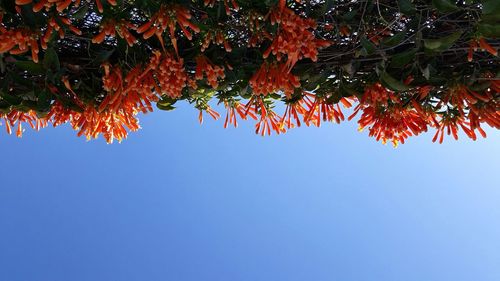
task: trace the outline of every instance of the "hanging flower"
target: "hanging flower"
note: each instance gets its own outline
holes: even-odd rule
[[[257,120],[257,118],[255,114],[254,108],[250,107],[251,108],[247,108],[238,101],[230,100],[224,100],[224,105],[227,110],[226,116],[224,124],[224,128],[228,128],[228,124],[232,124],[236,129],[238,126],[237,119],[236,115],[239,115],[241,119],[246,120],[249,115],[252,119]]]
[[[135,30],[137,27],[131,23],[123,19],[117,21],[113,19],[109,19],[103,24],[100,29],[100,33],[94,37],[91,42],[99,44],[103,42],[107,36],[114,37],[118,34],[121,38],[125,39],[128,45],[132,46],[137,43],[137,39],[133,36],[130,30]]]
[[[179,55],[177,43],[177,39],[175,35],[176,25],[179,26],[188,40],[192,40],[192,35],[188,28],[197,33],[201,30],[194,24],[190,22],[191,16],[190,11],[185,7],[178,5],[172,5],[170,6],[162,5],[159,11],[153,15],[153,16],[149,21],[138,28],[136,32],[143,34],[144,39],[148,39],[154,35],[156,35],[163,47],[164,45],[162,34],[168,29],[171,41],[177,55]]]
[[[403,104],[393,91],[388,90],[379,83],[376,83],[365,88],[365,91],[359,105],[355,108],[354,112],[349,118],[350,121],[360,110],[362,114],[358,122],[360,131],[369,126],[369,136],[374,137],[377,141],[381,140],[384,144],[390,140],[396,148],[399,143],[404,143],[407,138],[427,131],[428,127],[428,119],[423,117],[416,109]]]
[[[334,122],[338,124],[345,119],[344,115],[341,108],[339,104],[334,104],[328,100],[328,96],[312,95],[308,95],[314,99],[312,102],[309,99],[307,113],[305,116],[305,121],[313,124],[318,127],[320,126],[321,120],[326,121]],[[341,98],[340,101],[346,108],[350,108],[352,106],[350,100],[346,98]]]
[[[184,63],[182,58],[177,59],[170,53],[163,54],[158,51],[155,51],[151,59],[147,69],[151,69],[156,82],[153,85],[156,92],[162,95],[166,95],[174,99],[178,98],[182,95],[182,91],[187,85],[188,81],[188,77],[184,68]]]
[[[0,31],[0,53],[9,53],[13,55],[17,55],[22,54],[28,52],[31,48],[31,52],[32,60],[36,63],[38,63],[39,59],[38,55],[39,53],[38,38],[39,40],[39,33],[32,31],[26,28],[20,28],[8,30],[3,28]]]
[[[271,53],[277,57],[278,61],[281,61],[286,54],[287,58],[286,63],[286,72],[289,72],[298,61],[304,58],[308,58],[313,61],[317,61],[318,49],[330,46],[331,44],[329,41],[316,38],[313,32],[316,28],[316,24],[315,20],[302,18],[289,8],[284,7],[278,10],[273,10],[270,15],[272,25],[279,24],[278,32],[269,48],[263,53],[263,57],[267,58]]]
[[[234,0],[230,0],[231,4],[231,6],[229,5],[228,0],[223,0],[224,2],[225,10],[227,15],[229,16],[231,13],[231,9],[233,9],[237,11],[239,10],[239,7],[236,1]],[[204,0],[204,5],[206,6],[213,7],[216,1],[217,0]]]
[[[214,89],[218,87],[218,80],[221,80],[225,78],[224,67],[215,65],[210,62],[210,60],[205,56],[201,55],[196,58],[196,62],[195,79],[198,80],[202,80],[205,76],[209,85]]]
[[[232,52],[232,48],[225,36],[222,30],[217,30],[215,31],[208,31],[205,35],[201,48],[202,53],[203,52],[213,43],[217,44],[215,45],[223,46],[227,53]]]
[[[17,126],[16,133],[16,137],[22,137],[24,131],[23,127],[23,123],[28,123],[31,128],[37,131],[47,126],[47,120],[38,118],[38,117],[34,111],[23,112],[14,109],[7,113],[0,113],[0,120],[3,119],[6,130],[8,134],[12,134],[12,128]]]
[[[272,130],[278,135],[281,133],[286,133],[286,129],[284,128],[283,123],[281,117],[272,110],[269,105],[266,104],[261,96],[253,96],[245,106],[247,115],[251,110],[261,115],[258,121],[255,126],[255,130],[256,134],[260,134],[261,136],[270,135]]]
[[[253,75],[254,76],[250,79],[249,83],[252,88],[254,95],[266,95],[275,93],[281,91],[288,97],[289,97],[294,93],[295,89],[300,87],[300,82],[298,77],[286,71],[286,65],[273,63],[269,64],[264,62],[258,72]]]

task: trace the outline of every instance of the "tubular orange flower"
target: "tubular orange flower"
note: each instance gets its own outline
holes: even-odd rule
[[[282,64],[280,65],[275,63],[269,64],[264,62],[258,72],[254,74],[249,83],[252,88],[254,95],[266,95],[282,91],[289,99],[294,92],[295,88],[300,88],[300,82],[298,77],[286,71],[286,65]]]
[[[203,122],[203,111],[206,111],[214,120],[218,120],[220,118],[220,114],[214,110],[210,107],[210,106],[206,105],[204,107],[199,109],[199,114],[198,118],[201,125]]]
[[[260,134],[260,136],[271,135],[271,131],[275,131],[278,135],[281,133],[286,133],[286,129],[284,128],[283,123],[281,117],[277,114],[266,104],[261,96],[253,96],[248,102],[245,106],[247,115],[252,110],[256,113],[260,114],[260,120],[255,124],[255,129],[256,134]]]
[[[64,30],[61,27],[61,25],[64,25],[74,33],[78,35],[81,35],[82,33],[78,28],[74,27],[69,19],[65,17],[60,16],[56,16],[49,19],[47,24],[47,28],[44,34],[40,39],[40,43],[43,49],[47,49],[47,45],[50,40],[53,33],[55,31],[57,32],[60,39],[63,39],[65,36]]]
[[[170,38],[177,55],[178,55],[177,38],[176,40],[175,33],[177,23],[188,40],[192,40],[192,33],[186,28],[189,28],[196,33],[200,32],[200,29],[194,24],[190,22],[191,16],[190,11],[185,7],[178,5],[172,5],[170,6],[162,5],[159,11],[146,23],[141,26],[137,29],[137,33],[144,33],[143,36],[146,40],[155,34],[163,46],[164,44],[162,34],[168,29]]]
[[[33,10],[34,12],[38,12],[45,8],[46,11],[49,11],[52,7],[56,6],[55,7],[58,12],[62,12],[70,6],[72,2],[75,2],[75,7],[76,7],[80,4],[80,0],[75,1],[69,0],[40,0],[40,1],[34,4],[33,6]],[[20,6],[29,4],[33,2],[32,0],[15,0],[15,4]]]
[[[468,61],[472,63],[473,57],[473,52],[480,48],[494,56],[498,56],[498,51],[489,44],[482,36],[478,38],[471,39],[471,40],[469,44],[468,57]]]
[[[369,137],[375,137],[377,141],[381,140],[385,144],[389,139],[395,147],[400,143],[404,143],[409,136],[417,135],[427,130],[429,119],[421,115],[419,111],[408,106],[404,106],[394,92],[387,89],[378,82],[365,88],[365,91],[359,105],[355,108],[354,112],[349,118],[350,121],[361,109],[363,114],[358,122],[360,131],[369,126]]]
[[[39,33],[32,31],[26,28],[19,28],[17,29],[8,30],[0,29],[0,53],[8,53],[15,55],[22,54],[27,52],[31,49],[32,60],[36,63],[38,62],[39,47],[38,46]]]
[[[196,65],[195,80],[202,80],[206,76],[208,84],[214,88],[218,88],[218,79],[225,79],[224,66],[219,66],[212,64],[208,58],[202,55],[201,55],[196,58]]]
[[[225,49],[228,53],[232,51],[232,48],[228,41],[225,37],[223,31],[219,30],[215,31],[208,31],[205,35],[201,48],[201,51],[204,52],[212,43],[212,42],[218,45],[224,46]]]
[[[237,11],[240,8],[235,0],[230,0],[231,2],[231,6],[229,6],[228,1],[228,0],[224,0],[224,3],[226,14],[229,15],[231,14],[231,8]],[[217,0],[204,0],[204,5],[206,6],[213,7],[216,1]]]
[[[442,144],[444,139],[445,129],[448,135],[453,135],[454,140],[458,140],[458,127],[460,126],[464,132],[467,136],[475,141],[477,137],[474,131],[466,127],[471,124],[465,121],[463,117],[456,115],[444,115],[441,120],[436,132],[432,140],[434,143],[439,139],[439,143]],[[483,137],[486,137],[485,133]],[[480,131],[484,133],[481,129]]]
[[[106,97],[101,103],[98,109],[100,112],[107,110],[114,112],[121,110],[127,111],[131,114],[135,114],[140,111],[144,113],[153,111],[151,103],[159,100],[158,93],[154,93],[153,88],[154,81],[149,75],[151,70],[144,71],[142,66],[138,65],[130,70],[124,78],[122,68],[116,66],[112,68],[108,65],[104,65],[105,73],[103,80],[103,88],[107,93]]]
[[[96,6],[97,6],[100,13],[103,13],[104,11],[104,10],[101,0],[95,0],[96,4]],[[110,5],[114,6],[118,5],[117,4],[116,0],[105,0],[103,1],[107,1]],[[78,3],[81,0],[77,0]]]
[[[324,121],[336,122],[338,124],[345,119],[344,115],[341,109],[339,104],[334,104],[328,101],[328,97],[308,94],[308,97],[314,99],[314,101],[308,100],[308,109],[304,119],[307,123],[311,123],[318,127],[319,127],[321,123],[321,119]],[[346,98],[341,98],[340,102],[347,108],[351,107],[351,101]]]
[[[182,90],[187,86],[188,78],[184,68],[184,63],[182,58],[176,59],[173,55],[168,53],[162,55],[159,51],[155,51],[151,59],[147,69],[151,69],[154,77],[157,82],[154,83],[154,87],[156,92],[162,95],[165,94],[174,99],[179,98],[182,94]]]
[[[115,37],[117,32],[120,38],[126,39],[126,41],[129,46],[133,46],[137,41],[137,40],[132,34],[129,30],[134,30],[138,28],[131,23],[123,19],[119,20],[118,22],[113,19],[109,19],[103,24],[100,29],[100,33],[94,37],[93,36],[92,42],[97,44],[101,43],[105,40],[106,36]]]
[[[257,118],[255,114],[254,108],[251,107],[247,110],[244,105],[237,101],[231,100],[224,100],[224,105],[227,110],[226,116],[224,124],[224,128],[228,128],[228,124],[232,124],[236,129],[238,126],[237,119],[236,115],[239,115],[241,119],[246,120],[249,115],[252,119],[257,120]]]
[[[135,131],[139,129],[138,119],[133,115],[128,112],[123,111],[113,112],[106,111],[104,112],[98,112],[93,105],[87,106],[82,114],[77,114],[73,115],[70,121],[74,129],[79,131],[77,136],[85,136],[89,140],[93,138],[97,138],[101,133],[107,142],[108,143],[112,143],[115,138],[120,142],[127,137],[128,134],[125,127],[132,131]]]
[[[313,94],[305,93],[299,97],[301,98],[289,99],[285,100],[286,106],[284,114],[281,119],[282,119],[282,126],[286,126],[288,130],[289,129],[294,128],[296,123],[297,128],[301,126],[300,116],[302,117],[307,114],[306,106],[308,106],[308,96]],[[307,125],[309,125],[308,121],[305,121]]]
[[[3,119],[8,134],[12,134],[12,128],[17,126],[16,133],[16,137],[22,137],[24,131],[22,123],[28,123],[31,128],[37,131],[47,126],[48,123],[46,119],[42,119],[38,118],[38,117],[34,111],[23,112],[14,109],[7,113],[0,113],[0,119]]]
[[[311,19],[305,19],[295,14],[293,10],[285,7],[281,9],[272,11],[270,15],[272,25],[279,23],[279,28],[278,33],[275,37],[270,47],[264,52],[263,57],[267,58],[271,53],[277,57],[278,61],[282,61],[282,56],[286,55],[287,59],[286,66],[286,72],[289,72],[298,61],[304,58],[308,58],[313,61],[317,61],[318,49],[330,46],[330,42],[326,40],[316,39],[316,38],[312,31],[316,28],[316,22]]]

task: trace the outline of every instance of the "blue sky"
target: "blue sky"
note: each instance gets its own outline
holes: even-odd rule
[[[500,133],[490,130],[488,138],[473,142],[463,138],[458,143],[447,138],[444,145],[432,144],[430,134],[414,138],[397,149],[381,145],[357,130],[354,122],[337,125],[327,124],[319,128],[301,128],[284,135],[263,138],[253,135],[253,123],[241,124],[241,128],[224,130],[221,121],[215,122],[207,119],[202,127],[197,122],[197,112],[183,106],[174,112],[157,112],[141,117],[142,131],[132,134],[122,144],[106,145],[102,139],[89,142],[75,136],[69,127],[51,128],[35,133],[28,130],[22,140],[1,133],[0,182],[0,281],[135,280],[297,280],[302,281],[343,280],[437,280],[500,280],[500,179],[499,175]]]

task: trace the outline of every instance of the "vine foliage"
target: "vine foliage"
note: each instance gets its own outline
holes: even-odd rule
[[[479,136],[486,137],[484,126],[500,129],[500,74],[498,53],[500,30],[500,0],[444,0],[421,1],[417,0],[261,0],[190,0],[179,1],[141,0],[2,0],[0,6],[0,118],[7,132],[21,136],[27,125],[35,129],[69,123],[80,135],[91,139],[102,135],[107,142],[124,140],[129,132],[140,129],[137,115],[157,109],[171,111],[179,101],[187,102],[198,109],[200,123],[205,113],[215,119],[222,117],[216,110],[225,109],[224,127],[237,126],[239,120],[255,119],[255,131],[261,135],[279,134],[300,126],[319,126],[323,122],[340,122],[357,118],[360,129],[367,128],[371,136],[383,142],[404,143],[406,139],[431,129],[435,130],[433,141],[442,143],[446,134],[457,139],[461,133],[475,140]]]

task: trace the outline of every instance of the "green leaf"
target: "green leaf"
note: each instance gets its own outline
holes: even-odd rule
[[[82,20],[88,12],[89,8],[89,6],[87,5],[83,5],[73,14],[73,18],[78,20]]]
[[[411,0],[398,0],[398,3],[400,11],[404,14],[408,15],[412,15],[414,14],[416,10]]]
[[[354,9],[346,13],[342,16],[343,19],[348,22],[352,20],[357,15],[358,11],[359,10]]]
[[[60,69],[60,62],[58,56],[56,52],[53,48],[48,48],[45,53],[43,61],[43,65],[45,69],[51,69],[57,71],[61,70]]]
[[[19,97],[5,93],[2,96],[2,100],[6,101],[9,104],[13,106],[17,106],[21,104],[23,100]]]
[[[38,93],[37,107],[36,108],[38,112],[47,112],[50,110],[51,100],[51,95],[48,91],[44,89]]]
[[[448,13],[456,11],[460,9],[450,0],[432,0],[432,3],[433,5],[439,12],[444,13]]]
[[[171,111],[175,109],[175,108],[177,108],[172,105],[175,104],[177,100],[171,98],[167,96],[163,96],[162,99],[157,102],[157,107],[161,110],[167,111]]]
[[[366,54],[370,55],[374,53],[376,50],[376,48],[374,44],[370,41],[364,37],[362,38],[361,39],[361,44],[364,49],[366,52]]]
[[[23,70],[27,71],[33,74],[45,74],[46,71],[43,66],[32,61],[16,61],[14,64],[19,68]]]
[[[390,37],[384,39],[382,42],[385,46],[393,47],[399,44],[405,39],[406,35],[406,30],[404,30],[402,31],[397,33]]]
[[[500,37],[500,24],[494,24],[496,25],[490,24],[482,23],[478,25],[478,31],[482,36],[492,38],[496,38]]]
[[[396,54],[392,57],[391,62],[389,66],[392,67],[396,68],[400,68],[406,65],[412,61],[414,59],[417,52],[417,49],[413,49],[408,51]]]
[[[498,24],[500,20],[500,1],[496,0],[482,0],[481,3],[483,7],[482,10],[482,15],[481,19],[483,22],[494,23]]]
[[[446,50],[452,46],[460,37],[462,33],[461,31],[458,31],[454,33],[445,37],[440,38],[436,39],[424,39],[424,45],[427,50],[432,51],[438,52]]]
[[[116,50],[101,50],[103,51],[99,51],[95,57],[94,62],[98,64],[100,64],[109,60],[109,59],[114,52]]]
[[[409,89],[409,87],[400,81],[395,79],[386,72],[383,72],[380,76],[381,82],[388,88],[395,91],[405,91]]]

